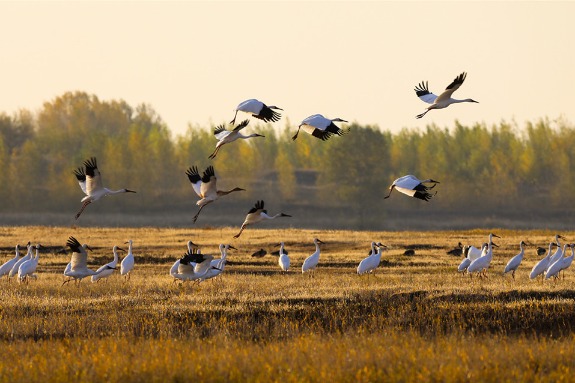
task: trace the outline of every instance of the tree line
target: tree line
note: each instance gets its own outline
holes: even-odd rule
[[[241,187],[247,189],[222,202],[222,207],[240,206],[241,211],[247,210],[257,198],[275,202],[278,208],[289,206],[310,213],[316,211],[342,219],[353,216],[350,226],[358,228],[381,228],[380,221],[405,214],[523,214],[550,211],[570,211],[575,201],[575,129],[568,121],[543,119],[520,126],[505,121],[491,127],[479,122],[471,126],[463,126],[456,121],[452,127],[427,126],[424,130],[404,128],[396,134],[373,126],[352,123],[349,134],[322,142],[308,135],[301,135],[295,142],[290,139],[296,128],[288,123],[282,128],[252,121],[246,130],[266,136],[224,146],[214,161],[207,160],[216,145],[212,127],[189,126],[187,132],[175,137],[152,107],[144,104],[134,107],[121,100],[103,101],[96,96],[82,92],[68,92],[47,103],[37,112],[22,110],[12,115],[0,113],[0,212],[76,212],[83,196],[72,171],[90,157],[96,156],[106,186],[114,189],[126,187],[138,191],[137,198],[123,196],[107,199],[105,209],[144,213],[188,210],[193,216],[197,199],[185,174],[187,168],[195,164],[201,171],[209,165],[214,165],[220,188]],[[391,181],[406,174],[413,174],[422,179],[433,178],[441,182],[436,188],[438,194],[428,203],[394,193],[390,199],[383,201]]]

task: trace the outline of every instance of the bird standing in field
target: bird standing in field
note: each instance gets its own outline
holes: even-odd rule
[[[463,246],[461,242],[458,242],[458,246],[446,252],[449,255],[456,256],[458,257],[462,255],[463,251]]]
[[[534,279],[538,277],[539,275],[543,275],[547,269],[549,265],[549,261],[551,256],[552,246],[557,245],[555,242],[551,242],[550,241],[548,250],[547,255],[534,265],[531,272],[530,273],[530,279]]]
[[[130,278],[130,272],[133,270],[135,261],[134,256],[132,250],[132,241],[131,239],[124,243],[129,245],[128,252],[127,254],[121,262],[121,267],[120,274],[127,277],[128,281]]]
[[[284,110],[276,106],[267,106],[262,102],[256,99],[250,99],[245,101],[244,101],[237,106],[233,120],[229,123],[235,124],[235,120],[237,115],[237,112],[240,111],[251,114],[252,116],[261,120],[265,122],[275,122],[279,120],[282,115],[274,110]]]
[[[19,268],[21,264],[31,259],[32,257],[32,253],[33,245],[29,242],[28,241],[27,248],[27,252],[23,257],[19,259],[14,263],[13,263],[12,267],[9,272],[8,275],[10,278],[16,276],[18,273]]]
[[[470,245],[472,246],[468,246],[467,255],[471,260],[472,261],[478,258],[482,255],[482,247],[479,248],[475,248],[477,247]],[[487,243],[492,243],[493,241],[493,237],[500,238],[502,238],[494,233],[490,233],[489,235],[489,239]]]
[[[289,271],[290,263],[290,259],[288,255],[288,253],[284,248],[284,242],[281,242],[280,245],[278,263],[283,272],[287,272]]]
[[[37,279],[36,273],[34,274],[38,265],[39,259],[39,250],[41,247],[40,243],[35,246],[36,251],[35,256],[36,257],[32,257],[28,260],[20,264],[18,271],[18,281],[21,282],[27,281],[31,278]]]
[[[487,249],[484,255],[483,255],[470,263],[466,271],[471,275],[476,272],[485,277],[487,277],[486,271],[489,267],[492,260],[493,252],[493,246],[498,246],[492,242],[487,244]]]
[[[472,253],[468,251],[465,257],[462,261],[458,267],[458,272],[462,272],[463,273],[467,272],[467,269],[471,263],[472,262],[476,259],[477,259],[486,254],[488,245],[487,243],[484,243],[482,247],[481,251],[478,256],[473,256],[472,258]]]
[[[432,179],[420,180],[416,177],[412,175],[406,175],[395,180],[389,188],[389,194],[383,198],[385,199],[389,198],[391,194],[394,189],[402,193],[412,197],[427,201],[429,201],[437,192],[433,194],[429,193],[428,191],[434,188],[440,182]],[[433,183],[433,186],[429,186],[423,185],[426,183]]]
[[[220,259],[213,259],[210,263],[211,267],[207,271],[200,279],[200,281],[208,279],[214,278],[220,275],[224,272],[227,261],[227,253],[229,249],[238,250],[230,244],[225,245],[220,243],[219,248],[221,255]]]
[[[558,239],[562,239],[566,240],[566,238],[558,234],[555,237],[555,242],[557,245],[557,249],[555,253],[550,257],[548,265],[548,268],[563,257],[564,254],[568,245],[567,243],[562,250],[561,245]]]
[[[341,136],[349,132],[349,129],[344,130],[335,125],[334,122],[349,122],[339,118],[329,119],[320,114],[315,114],[304,119],[300,124],[296,133],[292,138],[292,140],[296,140],[301,129],[315,137],[324,141],[335,135]]]
[[[114,257],[112,261],[102,266],[98,269],[96,271],[98,274],[91,276],[91,282],[96,282],[102,279],[107,278],[112,275],[117,268],[118,258],[118,250],[126,251],[118,246],[113,246],[113,257]]]
[[[200,213],[205,206],[221,197],[236,191],[243,191],[246,190],[238,187],[225,191],[217,189],[217,180],[213,166],[209,166],[204,172],[202,177],[200,177],[197,166],[193,166],[188,169],[186,173],[192,185],[194,190],[201,199],[195,203],[200,209],[193,218],[193,222],[195,223]]]
[[[260,134],[254,133],[247,136],[241,134],[241,130],[249,124],[249,120],[244,120],[239,124],[232,130],[226,130],[224,125],[220,125],[214,129],[214,135],[218,141],[215,148],[214,152],[208,157],[213,160],[223,145],[236,141],[238,139],[248,139],[254,137],[266,137]]]
[[[451,98],[452,94],[462,85],[466,77],[466,73],[464,72],[454,79],[452,83],[448,85],[444,92],[437,96],[429,91],[427,82],[423,81],[415,87],[415,91],[418,97],[423,101],[431,105],[426,108],[426,111],[416,116],[418,119],[423,117],[428,112],[433,109],[442,109],[447,107],[452,104],[466,102],[479,103],[476,101],[469,98],[460,100]]]
[[[5,275],[8,275],[15,263],[19,260],[21,255],[20,252],[20,246],[18,243],[15,247],[15,257],[14,257],[10,259],[0,266],[0,278]]]
[[[323,242],[317,238],[316,237],[313,241],[316,247],[316,251],[311,255],[305,259],[303,264],[302,267],[302,273],[303,273],[314,270],[317,266],[319,261],[320,253],[320,244],[324,244],[324,242]]]
[[[248,212],[239,232],[239,233],[234,236],[234,238],[238,238],[242,233],[244,229],[248,226],[259,222],[265,219],[274,219],[278,217],[290,217],[292,216],[284,213],[279,213],[273,216],[269,216],[264,208],[264,202],[263,200],[257,201],[253,208]]]
[[[515,256],[511,259],[508,262],[504,269],[504,274],[511,272],[514,280],[514,276],[517,269],[521,263],[523,259],[525,253],[524,246],[527,244],[523,241],[521,241],[520,244],[520,252]]]
[[[80,281],[84,278],[90,276],[97,274],[97,272],[88,268],[87,263],[87,249],[92,250],[87,244],[81,245],[78,240],[74,237],[70,236],[66,244],[73,252],[71,258],[69,271],[65,271],[64,276],[71,277],[62,284],[63,285],[67,283],[71,280]]]
[[[212,268],[211,263],[213,259],[213,255],[202,254],[199,252],[187,252],[183,257],[174,263],[170,270],[170,275],[176,279],[174,280],[189,281],[196,280],[202,277]]]
[[[372,250],[370,255],[362,260],[357,267],[357,271],[358,275],[366,274],[367,273],[371,273],[375,274],[375,270],[379,265],[381,257],[382,251],[386,246],[380,243],[372,242],[371,245]],[[377,251],[375,250],[377,246]]]
[[[545,279],[549,279],[550,277],[554,277],[558,278],[560,272],[566,269],[571,266],[573,259],[575,255],[575,244],[570,244],[571,251],[571,255],[567,257],[562,258],[549,267],[545,275]]]
[[[80,167],[74,173],[82,190],[87,195],[80,201],[84,203],[74,218],[78,219],[86,207],[91,203],[98,200],[103,197],[106,196],[123,193],[136,193],[134,190],[126,189],[112,190],[104,187],[103,184],[101,174],[97,166],[97,162],[95,157],[93,157],[88,160],[84,161],[84,169]]]

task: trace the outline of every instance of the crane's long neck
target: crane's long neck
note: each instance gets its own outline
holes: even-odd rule
[[[475,103],[477,101],[473,101],[475,100],[469,98],[465,99],[455,99],[451,98],[451,100],[450,100],[452,104],[458,103],[471,102]]]
[[[106,188],[105,187],[106,195],[113,195],[122,193],[126,193],[128,191],[125,189],[113,190]]]
[[[226,191],[224,191],[218,190],[217,192],[218,196],[224,196],[233,192],[245,190],[237,187]]]

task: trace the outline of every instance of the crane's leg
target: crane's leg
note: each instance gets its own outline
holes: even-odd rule
[[[235,114],[233,120],[229,123],[233,125],[235,124],[235,122],[237,115],[238,110],[236,108]]]
[[[83,203],[81,208],[76,215],[75,218],[77,220],[84,210],[91,202],[92,201],[88,199]]]
[[[296,133],[292,138],[293,141],[294,139],[294,142],[297,138],[301,127],[302,126],[298,127],[298,129]]]
[[[383,198],[385,199],[389,198],[395,186],[392,185],[390,188],[388,195]]]
[[[515,279],[515,270],[513,270],[512,273],[512,278]]]
[[[241,227],[241,228],[238,234],[235,235],[234,238],[239,238],[239,237],[242,233],[244,229],[247,225],[244,225],[244,223]]]
[[[200,207],[199,211],[197,213],[193,218],[193,223],[197,223],[196,222],[200,213],[205,206],[210,203],[214,201],[210,201]]]
[[[419,119],[423,117],[428,111],[429,113],[429,109],[426,110],[426,111],[422,113],[417,115],[416,118]]]
[[[219,145],[218,147],[217,145],[214,151],[208,158],[210,159],[214,159],[219,151],[222,145]]]

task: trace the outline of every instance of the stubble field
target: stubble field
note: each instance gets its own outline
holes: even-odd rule
[[[23,227],[1,227],[0,232],[0,264],[13,257],[14,244],[39,243],[51,250],[40,254],[38,279],[24,285],[4,278],[0,280],[0,382],[67,381],[97,382],[158,381],[402,381],[573,381],[575,342],[575,280],[570,269],[558,281],[530,281],[527,275],[538,259],[534,246],[547,246],[557,233],[549,231],[525,231],[493,230],[501,237],[486,279],[464,277],[455,271],[461,259],[445,254],[460,241],[478,246],[486,241],[489,230],[436,232],[372,232],[247,229],[239,239],[232,239],[238,228],[198,229]],[[94,269],[112,260],[112,247],[133,239],[136,265],[129,282],[116,275],[94,285],[86,278],[78,287],[72,283],[63,286],[63,271],[70,256],[56,252],[71,234],[94,249],[89,255],[89,266]],[[218,254],[217,245],[231,242],[237,249],[228,253],[228,263],[222,277],[200,283],[174,283],[168,272],[173,262],[184,254],[188,239],[200,244],[204,253]],[[380,241],[389,246],[374,277],[356,275],[357,264],[367,255],[371,241]],[[281,273],[275,257],[254,258],[250,255],[261,248],[272,252],[279,241],[284,241],[293,265],[290,273]],[[506,261],[518,252],[521,239],[531,242],[515,280],[501,274]],[[312,240],[317,237],[324,241],[318,268],[313,275],[301,274],[301,262],[315,250]],[[415,256],[402,255],[407,246],[416,248]],[[561,232],[568,240],[575,241],[575,232]]]

